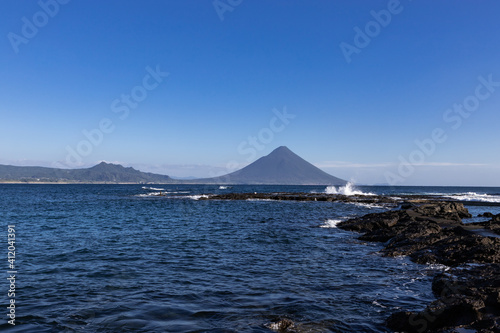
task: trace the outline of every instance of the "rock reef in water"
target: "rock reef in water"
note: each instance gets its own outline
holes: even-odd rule
[[[339,223],[338,228],[365,233],[359,238],[368,241],[386,242],[382,254],[389,256],[407,255],[416,263],[437,263],[455,267],[449,271],[438,275],[433,280],[433,292],[438,299],[421,312],[397,312],[390,316],[385,324],[396,332],[444,332],[448,329],[461,327],[477,330],[481,332],[500,332],[500,238],[483,236],[484,231],[496,231],[498,227],[497,216],[491,216],[493,220],[486,222],[463,224],[462,218],[472,217],[462,203],[454,202],[436,202],[417,205],[409,203],[403,204],[399,210],[371,214]]]
[[[418,206],[405,204],[400,210],[369,214],[362,217],[349,220],[338,224],[338,228],[365,233],[359,239],[369,241],[386,242],[385,247],[381,252],[386,256],[408,256],[415,262],[424,264],[433,263],[443,264],[449,266],[455,266],[466,263],[500,263],[500,238],[486,237],[478,233],[485,230],[483,225],[476,223],[464,225],[461,218],[468,218],[472,217],[462,203],[454,202],[440,202],[436,203],[429,203]]]
[[[446,329],[460,327],[472,329],[479,332],[500,332],[500,264],[485,264],[487,265],[454,268],[447,272],[438,275],[433,279],[432,290],[437,299],[420,312],[398,312],[389,317],[386,323],[389,328],[399,332],[441,332]]]
[[[452,269],[435,277],[433,283],[433,291],[437,299],[420,312],[398,312],[391,315],[386,322],[387,327],[397,332],[456,332],[456,328],[463,328],[481,332],[500,332],[500,237],[489,237],[500,233],[500,214],[485,213],[481,216],[492,219],[488,221],[464,224],[461,219],[473,217],[461,202],[425,195],[409,195],[396,197],[371,195],[351,195],[316,193],[230,193],[208,196],[202,200],[269,200],[316,201],[372,204],[389,208],[400,207],[395,210],[370,214],[338,223],[339,228],[362,233],[359,239],[366,241],[384,242],[382,254],[388,256],[409,256],[413,262],[424,264],[435,263],[453,267]],[[300,332],[303,327],[288,320],[274,322],[268,327],[278,332]],[[485,203],[471,202],[470,204],[480,206]]]

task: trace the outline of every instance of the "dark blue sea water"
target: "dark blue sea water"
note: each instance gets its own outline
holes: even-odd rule
[[[7,243],[8,225],[15,225],[15,271],[15,327],[7,323],[9,282],[4,278],[0,285],[2,304],[0,330],[12,332],[273,332],[267,326],[281,318],[292,319],[302,332],[385,332],[384,319],[397,310],[420,310],[433,299],[430,286],[433,275],[445,267],[417,265],[404,258],[384,258],[377,253],[383,246],[378,243],[367,243],[357,240],[357,234],[334,228],[338,220],[388,209],[383,207],[341,203],[276,201],[214,201],[196,200],[202,194],[238,192],[324,192],[326,187],[246,186],[233,187],[156,185],[152,188],[135,185],[0,185],[1,238],[4,276],[8,278]],[[457,196],[464,200],[500,200],[500,188],[359,187],[355,190],[380,194],[424,193]],[[470,207],[475,211],[499,212],[497,207]],[[160,191],[168,196],[153,196]]]

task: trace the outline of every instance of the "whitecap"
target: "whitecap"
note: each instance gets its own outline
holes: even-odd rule
[[[192,199],[194,200],[198,200],[202,198],[209,198],[209,195],[189,195],[191,196],[186,196],[184,197]]]
[[[152,197],[161,196],[165,196],[165,193],[163,192],[152,192],[145,194],[141,194],[135,195],[138,197]]]
[[[250,199],[246,199],[246,201],[274,201],[276,200],[266,198],[260,199],[262,198],[248,198]]]
[[[147,190],[160,191],[164,191],[164,189],[162,188],[146,187],[144,186],[141,188]]]
[[[462,201],[476,201],[487,202],[500,203],[500,196],[496,195],[485,194],[485,193],[468,192],[466,193],[460,193],[452,195],[445,195],[444,197]]]
[[[374,209],[387,208],[386,206],[379,204],[366,203],[356,202],[350,202],[347,204],[352,204],[357,206],[370,209]]]
[[[324,223],[324,224],[319,227],[324,228],[337,228],[337,224],[343,221],[339,219],[327,219]]]
[[[387,307],[383,305],[376,300],[374,300],[373,302],[372,300],[372,304],[379,307],[383,308],[387,308]]]

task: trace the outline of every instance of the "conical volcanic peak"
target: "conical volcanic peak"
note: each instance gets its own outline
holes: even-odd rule
[[[300,157],[285,146],[281,146],[276,149],[266,156],[262,157],[256,161],[242,169],[221,177],[206,179],[209,183],[246,184],[294,185],[345,185],[346,181],[328,174]]]

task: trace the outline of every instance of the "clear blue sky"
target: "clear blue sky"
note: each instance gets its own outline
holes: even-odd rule
[[[245,165],[283,145],[335,176],[365,184],[392,182],[403,185],[483,185],[500,186],[500,3],[496,1],[435,1],[427,0],[375,1],[219,0],[148,1],[44,0],[39,1],[4,1],[0,17],[0,116],[0,160],[1,164],[87,167],[103,160],[176,176],[208,176]],[[454,104],[465,104],[467,109],[453,109]],[[419,148],[415,139],[428,144]],[[92,133],[90,141],[83,132]]]

